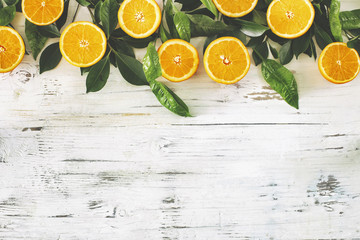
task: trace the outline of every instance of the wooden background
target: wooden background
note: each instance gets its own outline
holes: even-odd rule
[[[249,74],[237,84],[228,86],[217,84],[207,77],[202,65],[194,78],[179,84],[167,83],[190,107],[194,118],[179,118],[160,106],[148,87],[135,87],[126,83],[116,69],[112,69],[109,82],[100,93],[85,94],[85,77],[80,77],[80,71],[63,60],[58,68],[39,76],[38,64],[28,55],[20,66],[11,73],[0,75],[0,239],[57,240],[90,239],[197,239],[281,239],[360,238],[360,77],[345,85],[333,85],[322,78],[313,59],[303,56],[287,66],[295,73],[300,93],[300,110],[291,109],[262,79],[259,69],[252,65]],[[342,0],[342,10],[360,8],[359,0]],[[23,18],[19,13],[14,24],[23,35]],[[204,39],[196,39],[192,43],[201,51]],[[85,10],[81,9],[77,20],[89,19]],[[137,54],[140,60],[145,52],[139,50]]]

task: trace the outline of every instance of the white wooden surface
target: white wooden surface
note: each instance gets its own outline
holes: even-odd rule
[[[360,238],[360,78],[346,85],[333,85],[322,78],[314,61],[305,56],[287,66],[296,74],[300,95],[300,111],[290,108],[265,82],[260,75],[259,68],[252,66],[248,75],[238,84],[226,86],[212,82],[206,75],[202,66],[194,78],[184,83],[174,84],[168,83],[189,105],[194,118],[179,118],[161,107],[147,87],[135,87],[126,83],[114,68],[108,83],[101,93],[85,94],[85,77],[81,77],[78,69],[63,61],[56,70],[39,76],[37,63],[27,55],[22,64],[11,73],[0,75],[0,239],[70,239],[281,239]],[[342,10],[360,8],[359,0],[342,0]],[[23,34],[23,19],[19,14],[16,21],[17,29]],[[86,11],[82,10],[77,20],[87,19]],[[204,40],[196,39],[194,43],[200,50]],[[142,58],[143,52],[138,52],[138,58]]]

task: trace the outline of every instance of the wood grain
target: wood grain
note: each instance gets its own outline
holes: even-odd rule
[[[181,84],[166,83],[191,107],[193,118],[179,118],[161,107],[147,87],[135,87],[126,83],[116,69],[112,69],[109,81],[102,92],[94,94],[85,94],[85,79],[78,70],[64,61],[54,71],[39,75],[37,63],[27,55],[19,67],[11,73],[0,75],[0,239],[55,239],[59,240],[86,239],[318,239],[355,239],[360,237],[360,110],[360,77],[345,85],[333,85],[322,78],[313,60],[303,56],[287,66],[295,73],[300,93],[300,110],[291,109],[263,80],[258,69],[252,65],[249,74],[238,84],[227,86],[217,84],[208,78],[202,66],[194,78]],[[343,10],[360,8],[357,0],[343,0]],[[19,14],[15,22],[23,35],[23,18]],[[197,39],[192,42],[200,51],[204,40]],[[86,11],[82,9],[77,20],[87,20]],[[137,56],[140,60],[145,52],[137,50]]]

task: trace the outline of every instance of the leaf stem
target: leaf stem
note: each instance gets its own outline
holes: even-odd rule
[[[267,60],[255,49],[257,48],[253,48],[253,51],[260,57],[262,61],[263,61]]]
[[[78,11],[80,7],[80,5],[78,2],[77,7],[74,14],[72,21],[73,22],[74,22],[77,15]]]
[[[90,8],[91,7],[87,7],[88,10],[91,16],[93,23],[96,23],[96,20],[94,15]]]

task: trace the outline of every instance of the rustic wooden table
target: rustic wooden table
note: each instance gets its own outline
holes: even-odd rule
[[[194,78],[183,83],[169,84],[190,106],[194,118],[179,118],[161,107],[147,87],[135,87],[126,83],[114,68],[108,83],[101,93],[85,94],[85,77],[81,77],[79,70],[63,60],[60,67],[39,76],[37,62],[27,55],[22,64],[10,74],[0,74],[0,239],[67,239],[304,239],[327,238],[360,238],[360,77],[345,85],[333,85],[322,78],[313,59],[304,56],[287,66],[296,74],[300,93],[300,110],[291,109],[267,84],[253,64],[248,75],[238,84],[227,86],[218,84],[208,79],[202,66]],[[342,10],[360,8],[359,0],[342,0]],[[23,34],[23,18],[19,15],[16,20],[19,31]],[[81,10],[77,20],[88,19],[85,11]],[[193,42],[198,49],[202,48],[203,38]],[[144,52],[138,51],[138,58],[142,58]]]

